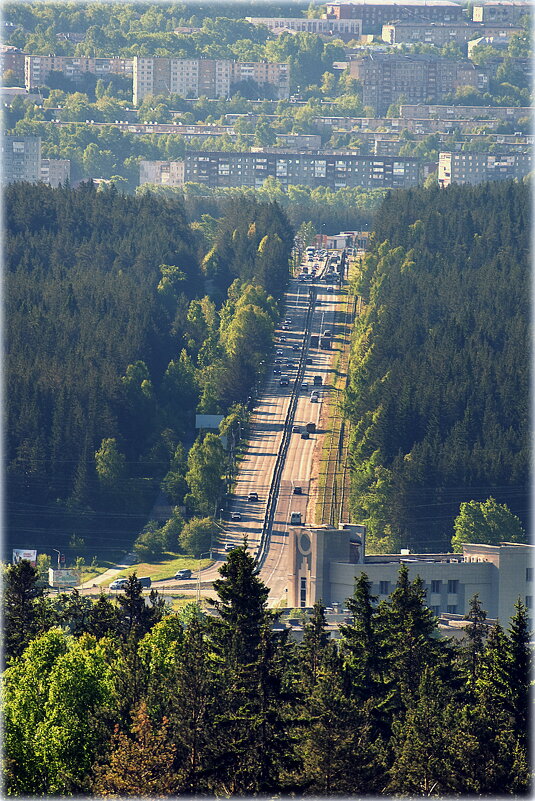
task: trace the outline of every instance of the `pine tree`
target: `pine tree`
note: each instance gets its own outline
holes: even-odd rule
[[[509,673],[511,692],[510,702],[516,730],[520,735],[522,744],[526,745],[528,740],[531,704],[530,703],[530,694],[532,671],[532,658],[530,644],[530,633],[526,606],[519,599],[515,605],[515,613],[511,620],[509,631],[509,649],[511,657]]]
[[[464,639],[467,643],[462,645],[460,651],[461,669],[467,691],[473,697],[477,678],[479,673],[479,666],[489,626],[486,622],[486,612],[482,608],[477,594],[469,601],[469,610],[463,619],[470,621],[470,625],[466,626],[464,630]]]
[[[4,641],[5,645],[4,658],[8,659],[14,656],[19,656],[36,632],[37,620],[37,611],[33,600],[43,595],[43,590],[36,585],[39,575],[38,570],[31,565],[28,560],[22,560],[16,564],[10,565],[5,569],[3,599],[4,613]]]

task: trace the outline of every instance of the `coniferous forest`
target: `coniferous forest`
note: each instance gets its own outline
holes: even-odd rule
[[[194,413],[225,414],[244,404],[261,376],[262,361],[271,349],[273,327],[280,313],[278,303],[287,281],[292,232],[278,205],[234,197],[208,231],[190,226],[180,199],[123,196],[113,187],[99,190],[90,182],[77,188],[11,184],[5,192],[5,253],[6,389],[7,421],[5,447],[8,546],[66,548],[73,533],[88,545],[128,547],[144,525],[163,481],[173,504],[182,504],[188,494],[191,511],[203,513],[203,498],[188,490],[184,452],[194,443]]]
[[[355,325],[346,412],[353,424],[351,451],[353,518],[369,524],[369,548],[396,552],[400,546],[427,552],[447,551],[460,502],[492,498],[508,507],[526,526],[529,521],[529,388],[530,218],[529,185],[513,182],[497,182],[477,185],[390,192],[377,215],[371,251],[367,254],[356,286],[366,305]]]
[[[267,587],[259,580],[256,565],[244,546],[231,551],[214,586],[215,615],[201,613],[195,603],[171,613],[153,590],[148,604],[134,574],[115,603],[103,594],[96,603],[77,594],[43,597],[36,583],[38,572],[24,561],[6,568],[3,598],[5,635],[4,730],[5,789],[10,796],[93,795],[98,797],[235,796],[479,796],[528,795],[530,787],[528,720],[531,653],[526,609],[520,601],[508,626],[490,625],[476,595],[471,601],[464,640],[457,642],[437,637],[437,620],[424,603],[425,592],[419,577],[411,581],[403,565],[391,596],[378,604],[365,573],[357,579],[340,641],[332,641],[326,631],[324,609],[319,602],[303,620],[302,641],[287,638],[289,629],[273,627],[274,617],[266,608]]]

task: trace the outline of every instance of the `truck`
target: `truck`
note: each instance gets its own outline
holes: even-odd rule
[[[316,430],[316,426],[315,422],[308,422],[305,427],[307,432],[312,433],[314,433]]]
[[[322,376],[318,375],[315,375],[313,378],[313,385],[316,386],[322,386]]]

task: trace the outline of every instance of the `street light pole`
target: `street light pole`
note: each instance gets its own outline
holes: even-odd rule
[[[57,568],[59,571],[60,567],[60,556],[61,552],[58,550],[54,548],[50,549],[52,550],[58,554],[58,563]]]

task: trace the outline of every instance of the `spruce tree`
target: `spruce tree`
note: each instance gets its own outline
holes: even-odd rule
[[[43,595],[43,590],[36,585],[39,575],[38,570],[31,565],[26,559],[9,566],[5,569],[3,594],[4,620],[4,658],[8,659],[21,654],[28,643],[36,633],[37,621],[37,610],[34,603],[35,599]]]
[[[530,693],[532,670],[532,660],[527,610],[519,598],[515,606],[515,613],[511,619],[509,630],[509,650],[511,657],[509,673],[511,692],[510,698],[511,710],[515,723],[516,731],[520,734],[523,744],[527,744],[531,714]]]

